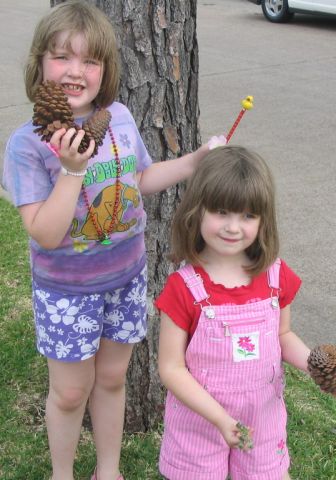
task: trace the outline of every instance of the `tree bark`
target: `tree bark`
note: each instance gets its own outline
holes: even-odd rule
[[[197,0],[89,0],[107,14],[115,29],[121,58],[122,72],[119,100],[129,108],[134,117],[145,144],[154,161],[159,161],[173,158],[194,150],[200,145],[199,125],[198,82],[198,49],[196,31],[196,20]],[[146,244],[148,255],[148,336],[143,342],[135,347],[128,373],[126,416],[126,430],[130,432],[145,431],[153,427],[162,420],[164,393],[160,383],[157,371],[157,354],[159,323],[159,318],[153,307],[153,300],[159,293],[168,275],[172,270],[172,266],[167,257],[169,250],[170,222],[184,186],[179,185],[144,200],[148,218],[146,236]],[[51,0],[52,6],[62,1]]]

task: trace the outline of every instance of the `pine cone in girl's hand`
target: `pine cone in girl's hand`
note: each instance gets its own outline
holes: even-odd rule
[[[311,352],[308,358],[308,369],[311,376],[315,382],[323,391],[336,395],[336,345],[325,344],[327,345],[316,346]]]
[[[87,121],[83,122],[82,128],[86,133],[80,145],[80,149],[83,145],[85,151],[88,147],[91,139],[95,140],[95,148],[94,152],[92,156],[96,155],[98,151],[98,147],[102,145],[105,135],[110,123],[111,119],[111,115],[109,111],[104,109],[105,110],[99,110],[92,115]]]
[[[33,117],[33,125],[38,127],[33,131],[40,136],[42,141],[49,142],[54,132],[61,128],[69,129],[74,127],[77,131],[81,128],[75,123],[72,110],[67,98],[61,86],[53,81],[44,81],[37,89]],[[98,110],[90,119],[83,123],[82,129],[86,131],[78,150],[81,154],[87,150],[91,139],[95,140],[95,148],[92,157],[98,153],[98,147],[102,145],[107,130],[112,116],[108,110]]]

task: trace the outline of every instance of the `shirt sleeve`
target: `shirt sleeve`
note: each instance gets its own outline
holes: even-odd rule
[[[284,308],[288,305],[292,303],[301,285],[302,281],[294,271],[281,259],[280,278],[280,286],[281,290],[280,291],[279,300],[280,308]]]
[[[43,147],[40,139],[29,132],[27,128],[23,127],[15,132],[8,141],[5,152],[3,179],[3,186],[10,194],[14,205],[18,207],[23,205],[46,200],[48,197],[52,188],[52,183],[48,172],[45,167],[41,153]]]
[[[175,272],[169,276],[165,285],[162,291],[154,303],[157,308],[167,314],[177,326],[178,326],[189,333],[193,322],[193,299],[190,292],[186,287],[182,278],[177,272]]]
[[[134,118],[131,113],[126,106],[123,106],[129,117],[134,129],[136,141],[135,148],[137,160],[137,172],[141,172],[147,168],[152,164],[152,160],[149,154],[141,136],[137,126]]]
[[[134,123],[134,127],[136,130],[137,143],[136,144],[136,152],[137,158],[139,161],[137,163],[137,171],[139,172],[144,170],[149,167],[152,163],[152,160],[149,154],[136,125],[134,120],[133,118]]]

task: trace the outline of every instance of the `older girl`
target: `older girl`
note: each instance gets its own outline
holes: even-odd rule
[[[7,144],[4,173],[4,183],[20,213],[30,238],[34,309],[38,351],[48,358],[50,385],[46,408],[46,418],[53,472],[51,480],[73,480],[73,463],[86,404],[89,398],[91,415],[97,452],[97,467],[92,480],[120,480],[119,462],[124,414],[126,372],[134,344],[141,341],[146,333],[146,259],[144,243],[144,232],[146,220],[141,195],[157,192],[189,176],[208,150],[207,145],[177,160],[153,164],[139,134],[135,121],[126,107],[115,101],[119,80],[119,68],[116,41],[111,23],[100,10],[87,2],[75,0],[66,2],[51,10],[38,24],[32,43],[25,73],[26,92],[30,100],[35,102],[37,87],[44,81],[53,81],[62,86],[79,127],[98,109],[108,109],[112,117],[107,134],[97,156],[93,157],[94,140],[83,154],[78,149],[84,134],[83,130],[61,128],[54,133],[49,144],[41,142],[30,121],[14,132]]]

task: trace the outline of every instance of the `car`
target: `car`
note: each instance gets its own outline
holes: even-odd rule
[[[264,16],[270,21],[276,23],[282,23],[288,21],[296,13],[304,13],[334,15],[336,16],[336,0],[248,0],[256,5],[261,5]]]

